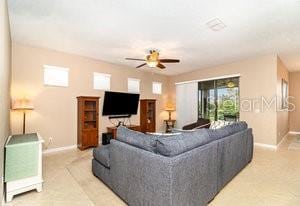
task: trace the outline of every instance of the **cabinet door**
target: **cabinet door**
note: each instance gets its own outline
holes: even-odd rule
[[[92,132],[91,130],[90,139],[90,146],[96,146],[94,147],[98,146],[98,130],[93,130]]]
[[[147,131],[150,132],[155,132],[155,118],[156,112],[155,101],[149,101],[147,104]]]
[[[86,147],[94,146],[98,146],[98,131],[96,130],[86,130],[88,131],[84,131],[83,146]]]

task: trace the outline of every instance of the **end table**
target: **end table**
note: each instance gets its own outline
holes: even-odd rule
[[[4,179],[6,183],[6,201],[9,202],[11,201],[14,195],[35,189],[39,192],[43,191],[42,190],[43,179],[42,176],[42,144],[44,141],[39,134],[35,133],[29,134],[13,135],[8,138],[5,147],[5,174]]]
[[[164,120],[164,121],[166,124],[166,133],[168,133],[172,131],[172,128],[176,127],[175,126],[176,120]]]

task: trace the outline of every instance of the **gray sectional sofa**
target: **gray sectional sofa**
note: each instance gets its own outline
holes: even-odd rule
[[[252,129],[248,128],[246,122],[239,122],[216,130],[204,129],[185,132],[166,137],[145,134],[129,130],[124,127],[119,127],[117,133],[117,140],[112,140],[111,144],[94,149],[94,158],[92,161],[92,170],[95,176],[100,179],[128,204],[134,206],[198,206],[207,205],[226,184],[237,174],[252,160],[253,150],[253,140]]]

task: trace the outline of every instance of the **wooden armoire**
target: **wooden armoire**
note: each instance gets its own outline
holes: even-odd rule
[[[156,130],[156,100],[154,99],[141,99],[140,102],[140,122],[141,132],[155,132]]]
[[[77,97],[77,105],[78,109],[77,116],[77,147],[81,150],[83,150],[90,147],[96,147],[98,146],[99,130],[99,97],[84,96],[81,96]]]

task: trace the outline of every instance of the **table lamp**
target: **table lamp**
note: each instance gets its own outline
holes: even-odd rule
[[[169,112],[169,119],[167,120],[171,121],[171,114],[174,110],[175,112],[175,106],[173,104],[169,103],[168,103],[165,108],[165,110]]]
[[[26,111],[29,110],[33,110],[34,108],[31,100],[27,99],[18,99],[14,101],[12,107],[13,110],[19,110],[23,111],[23,134],[25,134],[25,129],[26,115]]]

